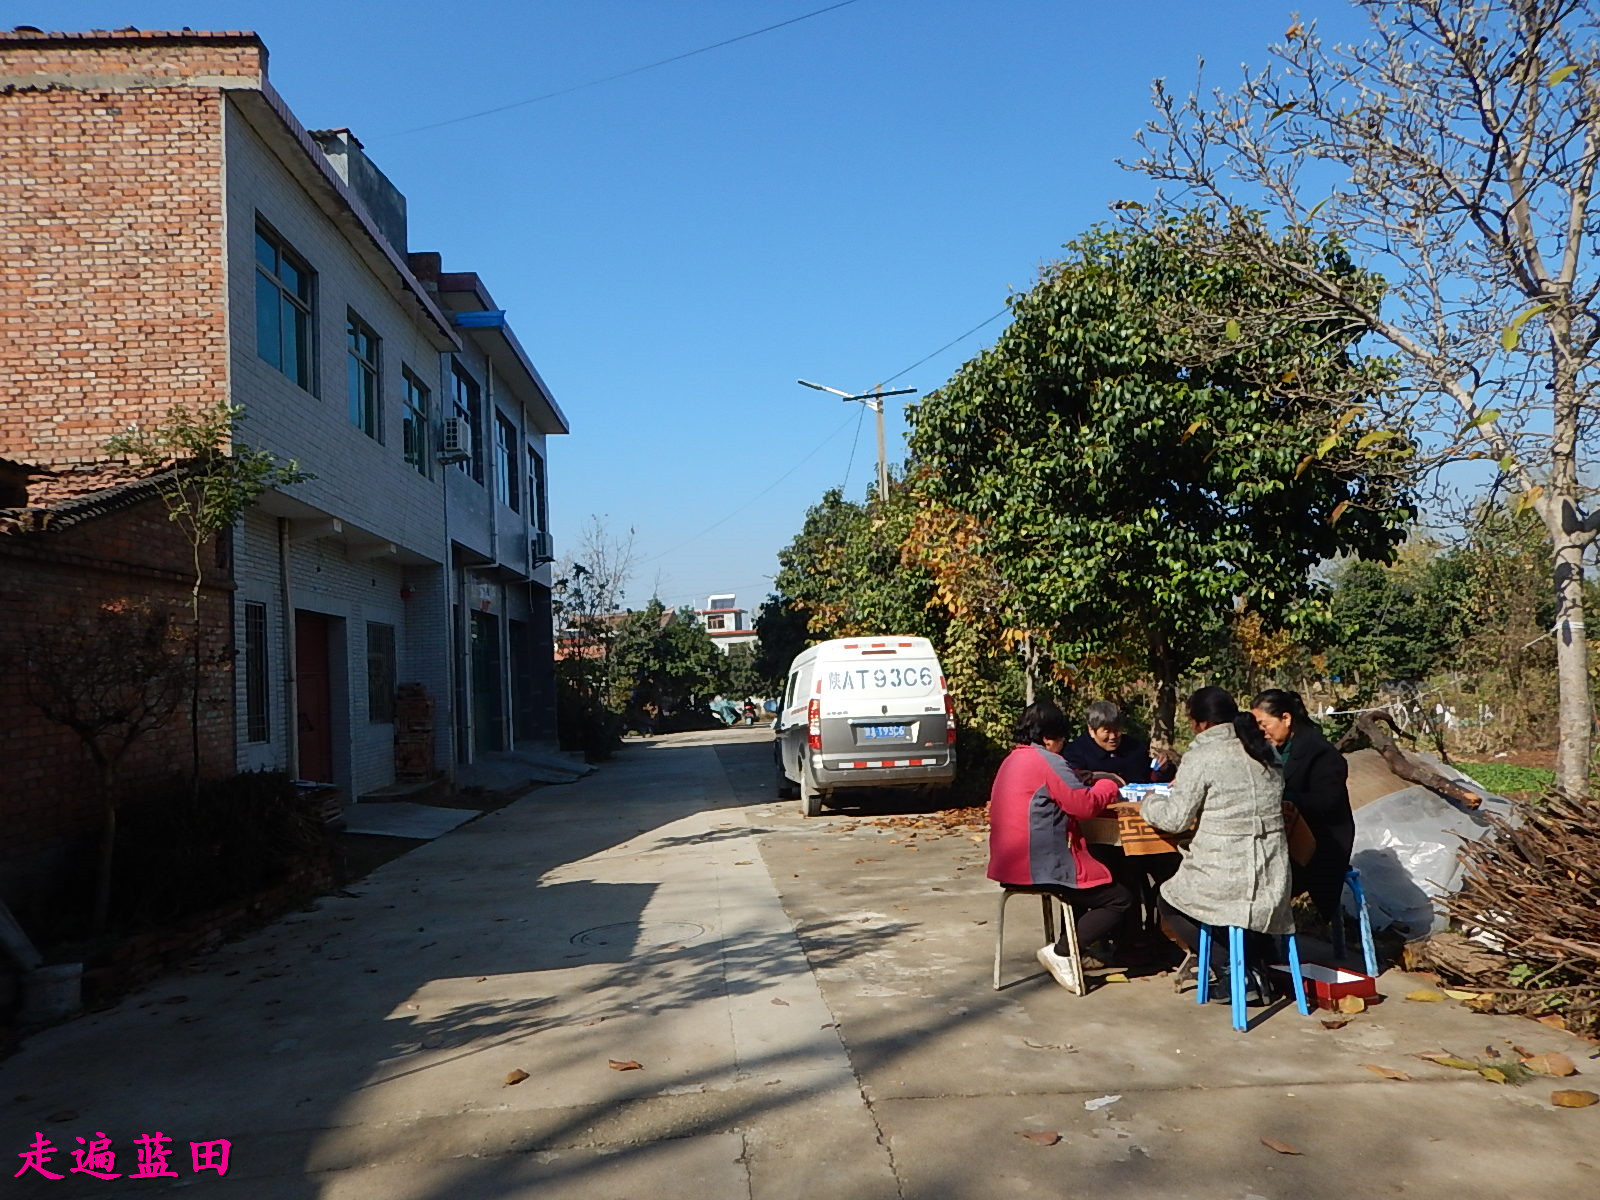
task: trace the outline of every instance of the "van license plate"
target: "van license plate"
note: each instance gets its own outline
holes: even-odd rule
[[[865,740],[896,739],[905,739],[908,735],[907,725],[877,725],[862,727],[862,735]]]

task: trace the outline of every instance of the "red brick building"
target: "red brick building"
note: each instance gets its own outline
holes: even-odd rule
[[[29,927],[76,884],[97,843],[103,822],[98,774],[77,732],[46,717],[27,694],[25,665],[40,643],[107,607],[147,606],[170,609],[178,620],[188,621],[193,580],[192,547],[168,518],[158,492],[161,479],[136,480],[115,469],[64,469],[49,475],[0,459],[0,660],[8,683],[0,692],[0,725],[5,749],[0,796],[6,836],[0,839],[0,896]],[[118,772],[123,796],[155,786],[188,769],[192,752],[187,700],[162,727],[134,740]],[[201,699],[202,772],[208,775],[227,774],[233,767],[232,671],[212,666],[205,671]],[[201,613],[205,642],[215,651],[231,646],[231,582],[213,547],[205,548]]]

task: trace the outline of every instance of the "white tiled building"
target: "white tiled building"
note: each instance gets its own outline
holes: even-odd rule
[[[725,654],[732,646],[755,643],[758,639],[758,633],[747,622],[748,610],[737,606],[735,593],[709,595],[705,607],[696,611],[696,616],[716,646]]]
[[[555,729],[546,466],[549,438],[568,432],[567,421],[478,277],[441,271],[439,255],[409,253],[404,200],[344,129],[308,134],[266,79],[266,49],[253,34],[131,31],[56,35],[29,30],[0,36],[6,115],[27,132],[28,155],[2,231],[25,250],[28,343],[10,367],[32,406],[27,414],[0,409],[0,451],[27,463],[67,464],[103,455],[106,435],[132,421],[153,419],[173,403],[230,400],[246,413],[238,438],[294,461],[314,478],[261,498],[232,537],[237,764],[336,784],[351,799],[396,781],[398,744],[437,773],[517,742],[553,740]],[[420,685],[433,707],[433,721],[396,721],[396,686]]]
[[[418,682],[435,702],[434,767],[442,772],[487,752],[554,738],[546,438],[569,431],[565,418],[477,275],[441,272],[439,254],[407,255],[404,202],[345,129],[307,135],[274,95],[232,93],[227,125],[228,268],[233,399],[246,409],[245,439],[295,461],[316,478],[265,499],[244,525],[237,552],[241,639],[240,766],[292,766],[297,777],[335,782],[354,797],[395,780],[394,687]]]

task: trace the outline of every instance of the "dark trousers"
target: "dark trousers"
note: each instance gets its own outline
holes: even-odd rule
[[[1126,888],[1134,901],[1134,917],[1121,932],[1126,935],[1136,935],[1142,928],[1157,929],[1157,907],[1160,885],[1174,874],[1181,860],[1180,854],[1172,853],[1145,855],[1128,855],[1121,847],[1095,843],[1089,846],[1090,853],[1110,870],[1114,880]]]
[[[1117,928],[1134,905],[1135,897],[1129,889],[1114,880],[1108,883],[1088,888],[1059,887],[1051,889],[1073,912],[1079,944],[1085,946],[1109,937]],[[1056,951],[1064,956],[1071,952],[1063,931],[1056,944]]]
[[[1163,896],[1158,902],[1158,909],[1163,925],[1170,934],[1192,951],[1198,951],[1200,922],[1173,906]],[[1271,935],[1247,930],[1245,934],[1245,954],[1246,966],[1264,971],[1276,957],[1276,943]],[[1228,972],[1229,962],[1228,940],[1223,926],[1214,926],[1210,955],[1212,969],[1220,975]]]

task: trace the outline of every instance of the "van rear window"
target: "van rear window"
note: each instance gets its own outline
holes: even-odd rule
[[[933,664],[907,664],[900,665],[851,667],[827,670],[824,677],[826,689],[830,692],[861,692],[914,691],[920,694],[933,689],[938,680],[938,672]]]

